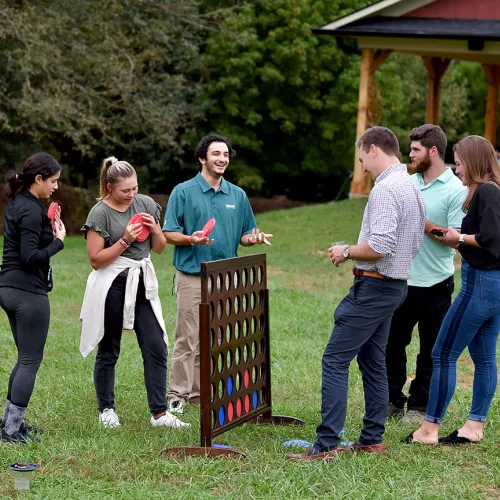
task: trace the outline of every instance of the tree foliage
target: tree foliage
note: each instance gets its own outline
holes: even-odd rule
[[[203,114],[203,108],[192,104],[201,91],[198,79],[199,47],[205,34],[194,5],[182,0],[157,1],[147,0],[35,0],[21,4],[3,1],[0,10],[0,63],[3,71],[0,77],[0,128],[9,135],[10,143],[19,141],[27,152],[38,147],[57,152],[62,161],[71,166],[69,181],[78,184],[93,182],[99,161],[108,155],[127,156],[138,167],[143,181],[152,186],[165,184],[168,173],[162,165],[178,166],[183,159],[186,137]],[[12,150],[3,149],[2,155],[9,164],[13,158]]]
[[[246,3],[226,16],[221,29],[210,36],[203,58],[204,66],[204,83],[210,102],[207,118],[208,127],[228,135],[243,153],[235,163],[234,172],[240,186],[266,193],[285,193],[301,199],[331,199],[336,193],[339,182],[352,167],[352,146],[355,136],[358,72],[356,59],[338,49],[334,39],[316,36],[311,30],[342,14],[344,9],[356,7],[360,2],[346,1],[262,0],[254,3]]]
[[[169,193],[174,185],[192,175],[197,169],[192,153],[200,136],[214,130],[230,137],[238,153],[227,174],[252,195],[286,194],[291,198],[309,201],[332,200],[346,183],[353,164],[353,146],[356,129],[360,55],[353,43],[340,47],[334,38],[313,33],[313,29],[377,0],[0,0],[0,133],[0,173],[20,164],[29,154],[42,149],[54,154],[64,166],[64,179],[76,186],[94,185],[102,158],[112,155],[130,160],[139,173],[141,190]],[[420,57],[393,53],[375,74],[370,122],[394,128],[405,150],[408,130],[424,122],[428,78]],[[451,143],[466,134],[483,132],[487,84],[480,64],[455,61],[448,70],[442,82],[441,123]]]

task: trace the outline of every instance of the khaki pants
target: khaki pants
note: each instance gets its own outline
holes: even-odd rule
[[[175,281],[176,309],[176,324],[175,341],[171,364],[168,399],[172,401],[188,402],[200,397],[200,363],[199,340],[199,305],[201,301],[201,277],[177,271]]]

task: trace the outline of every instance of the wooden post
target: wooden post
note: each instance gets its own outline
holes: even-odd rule
[[[439,120],[440,91],[442,78],[451,61],[450,59],[438,57],[427,57],[423,56],[423,61],[428,73],[429,79],[426,118],[426,123],[438,125]]]
[[[495,146],[496,142],[498,115],[499,89],[500,81],[500,65],[491,65],[483,64],[483,68],[487,77],[488,85],[487,103],[486,107],[485,126],[484,137],[490,141]]]
[[[390,54],[392,50],[382,50],[375,52],[375,49],[362,49],[358,105],[357,125],[356,138],[359,138],[367,128],[368,124],[368,112],[370,101],[370,93],[373,79],[373,75],[376,70]],[[363,172],[359,159],[359,150],[355,147],[353,178],[351,184],[349,197],[351,198],[368,196],[370,189],[370,184]]]

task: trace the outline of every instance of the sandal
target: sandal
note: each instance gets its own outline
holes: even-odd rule
[[[458,436],[458,430],[455,430],[455,431],[448,435],[448,436],[441,438],[439,438],[438,444],[451,446],[467,444],[476,444],[480,441],[472,441],[465,437],[462,437]]]

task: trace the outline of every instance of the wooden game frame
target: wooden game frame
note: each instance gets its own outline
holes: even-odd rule
[[[200,427],[201,446],[197,447],[179,447],[165,450],[165,454],[183,453],[191,455],[230,456],[245,456],[240,452],[230,449],[213,447],[213,438],[246,422],[264,424],[303,425],[303,421],[292,417],[272,415],[272,404],[269,326],[269,294],[267,286],[266,253],[201,263],[201,302],[199,307],[200,325]]]

